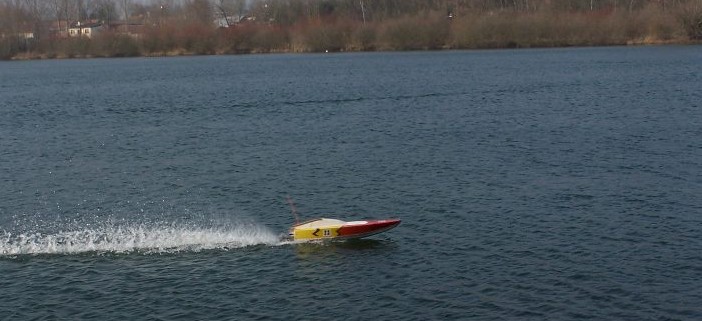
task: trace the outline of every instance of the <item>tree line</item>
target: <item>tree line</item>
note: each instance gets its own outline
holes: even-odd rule
[[[614,45],[645,43],[682,43],[702,41],[702,0],[0,0],[0,59],[27,58],[140,56],[276,52],[407,50]],[[71,37],[68,33],[69,28],[79,22],[101,24],[100,33],[92,37]],[[132,31],[128,32],[115,26],[129,26]]]

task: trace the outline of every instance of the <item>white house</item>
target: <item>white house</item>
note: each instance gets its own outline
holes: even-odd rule
[[[84,37],[91,38],[96,35],[100,33],[103,29],[103,24],[99,22],[92,22],[86,23],[76,22],[70,25],[68,32],[70,37]]]

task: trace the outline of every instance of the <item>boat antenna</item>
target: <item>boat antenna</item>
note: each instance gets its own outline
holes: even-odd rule
[[[290,196],[287,196],[286,199],[291,208],[291,211],[295,220],[295,224],[299,224],[299,218],[297,212],[296,207],[293,201]]]

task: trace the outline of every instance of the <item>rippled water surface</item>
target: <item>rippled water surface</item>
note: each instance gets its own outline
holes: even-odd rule
[[[702,47],[658,47],[311,55],[277,55],[0,62],[0,319],[318,320],[506,320],[700,320],[702,312]],[[404,223],[390,231],[364,240],[316,244],[295,244],[279,240],[293,220],[284,198],[292,195],[303,218],[323,216],[347,220],[399,217]]]

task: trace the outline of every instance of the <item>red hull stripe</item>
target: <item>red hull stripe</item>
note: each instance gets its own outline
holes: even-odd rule
[[[363,224],[342,225],[338,230],[338,237],[363,237],[375,234],[391,229],[400,224],[401,221],[398,219],[390,219],[388,220],[367,221],[367,223]]]

